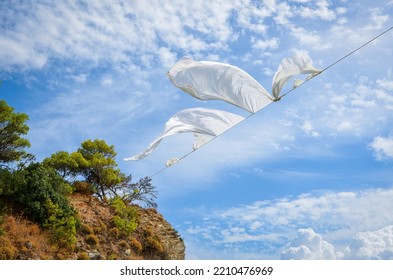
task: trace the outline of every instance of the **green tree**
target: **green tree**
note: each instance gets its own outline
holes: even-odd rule
[[[132,183],[132,176],[127,176],[122,182],[119,186],[123,194],[123,199],[129,203],[133,203],[137,202],[143,206],[157,208],[157,204],[155,200],[157,199],[157,192],[154,186],[152,185],[150,177],[146,177],[142,178],[136,183]]]
[[[28,115],[21,113],[15,113],[13,108],[8,105],[4,100],[0,100],[0,164],[4,164],[20,160],[28,156],[27,151],[26,153],[25,149],[31,146],[28,140],[21,137],[21,135],[24,135],[28,133],[29,128],[25,123],[28,119]]]
[[[157,204],[155,201],[157,194],[155,188],[151,183],[151,178],[147,177],[141,179],[136,183],[132,183],[132,176],[127,176],[123,173],[119,169],[115,159],[116,153],[113,145],[109,145],[103,140],[87,140],[83,142],[77,152],[70,153],[63,151],[57,152],[50,157],[44,160],[44,164],[53,168],[57,171],[60,176],[64,178],[77,189],[80,189],[89,192],[91,187],[96,195],[102,200],[108,196],[113,197],[118,196],[129,203],[137,202],[144,206],[156,208]],[[84,182],[79,181],[73,182],[69,178],[75,179],[78,175],[84,177]]]
[[[109,146],[104,140],[99,140],[87,140],[82,143],[78,151],[82,156],[85,161],[79,167],[80,172],[85,178],[86,182],[91,184],[96,190],[98,195],[101,199],[105,198],[107,193],[109,192],[116,196],[116,186],[122,182],[125,177],[117,167],[117,164],[115,160],[116,154],[113,145]]]
[[[70,183],[72,183],[76,176],[77,176],[81,169],[87,167],[88,163],[83,157],[81,153],[77,152],[69,153],[65,151],[60,151],[55,153],[49,158],[43,160],[44,165],[49,166],[53,168],[57,171],[59,175],[65,179]]]

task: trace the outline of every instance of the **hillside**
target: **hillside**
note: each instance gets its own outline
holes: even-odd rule
[[[136,227],[129,235],[114,225],[115,210],[108,204],[100,201],[94,196],[75,193],[70,196],[71,203],[77,211],[80,224],[77,231],[77,241],[72,248],[59,247],[51,238],[51,234],[43,230],[37,225],[24,218],[21,214],[7,213],[3,216],[3,221],[0,227],[0,259],[121,259],[159,259],[180,260],[185,258],[185,244],[174,228],[153,208],[145,209],[138,206],[132,206],[137,214]]]

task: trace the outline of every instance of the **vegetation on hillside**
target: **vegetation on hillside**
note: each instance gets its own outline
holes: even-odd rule
[[[26,152],[31,143],[23,137],[28,133],[29,127],[25,124],[29,117],[25,114],[17,113],[2,99],[0,105],[0,259],[13,259],[15,255],[15,250],[4,237],[6,233],[12,232],[15,227],[15,222],[12,217],[17,217],[27,225],[31,222],[37,224],[40,228],[31,228],[28,232],[42,232],[48,234],[51,245],[60,248],[66,252],[74,252],[77,239],[77,233],[86,230],[75,207],[70,202],[70,195],[78,193],[91,197],[109,205],[114,213],[111,226],[113,234],[120,235],[129,235],[136,230],[139,220],[138,208],[132,205],[137,204],[143,206],[157,208],[156,202],[157,194],[150,178],[146,177],[133,184],[131,176],[121,172],[115,160],[116,154],[114,146],[109,145],[103,140],[87,140],[82,143],[80,148],[73,152],[61,151],[55,153],[41,162],[36,162],[34,156]],[[96,245],[100,241],[92,232],[86,240],[91,246]],[[138,243],[133,239],[134,248],[139,248]],[[45,249],[50,250],[49,244]]]

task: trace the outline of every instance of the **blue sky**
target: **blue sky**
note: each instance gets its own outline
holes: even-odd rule
[[[166,160],[191,152],[192,135],[178,135],[166,138],[153,153],[141,161],[123,162],[123,158],[139,153],[162,131],[164,123],[175,113],[185,108],[200,107],[224,110],[246,116],[242,110],[219,101],[201,101],[194,99],[172,85],[165,73],[183,55],[198,60],[211,60],[233,64],[245,70],[269,90],[274,73],[282,59],[300,53],[306,53],[313,59],[315,67],[322,69],[392,25],[393,1],[300,0],[168,1],[115,1],[42,1],[33,3],[4,1],[0,4],[0,77],[3,82],[0,88],[0,96],[18,111],[29,115],[31,151],[39,161],[59,150],[75,151],[85,139],[102,139],[115,146],[122,171],[137,178],[151,175],[165,166]],[[152,179],[159,192],[159,210],[185,239],[187,259],[393,259],[393,84],[392,53],[393,31],[385,35],[240,124]]]

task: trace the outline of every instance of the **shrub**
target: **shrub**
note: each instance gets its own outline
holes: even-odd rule
[[[99,226],[98,226],[94,228],[94,232],[99,233],[97,232],[107,231],[107,227],[105,223],[101,220],[97,221],[99,222]]]
[[[127,243],[125,240],[122,240],[119,242],[119,246],[123,248],[126,248],[128,244]]]
[[[146,251],[162,253],[164,252],[164,249],[162,243],[158,237],[156,236],[148,236],[145,241],[145,247]]]
[[[0,249],[0,260],[11,260],[15,259],[16,255],[16,251],[15,247],[11,245],[12,246],[2,247]]]
[[[114,210],[116,215],[113,216],[112,221],[115,227],[118,228],[121,233],[130,234],[137,228],[138,224],[138,217],[139,213],[137,209],[136,208],[129,205],[126,205],[122,199],[117,196],[111,200],[111,205]]]
[[[12,260],[16,258],[17,254],[17,250],[6,237],[0,237],[0,260]]]
[[[108,260],[117,260],[118,258],[119,257],[115,254],[113,253],[108,256]]]
[[[163,254],[164,252],[164,248],[161,239],[156,235],[154,233],[152,228],[148,226],[143,229],[143,233],[144,241],[143,250],[146,254],[157,257],[157,255],[159,256]]]
[[[77,260],[90,260],[90,259],[87,253],[86,252],[82,252],[78,254]]]
[[[99,240],[97,236],[93,234],[89,234],[86,238],[86,242],[91,245],[97,245],[99,242]]]
[[[37,224],[32,223],[26,219],[20,218],[16,218],[13,216],[7,216],[4,223],[4,227],[6,231],[4,237],[9,239],[18,251],[24,254],[19,254],[17,258],[30,259],[30,258],[37,259],[35,258],[44,259],[51,259],[53,254],[55,250],[59,250],[55,246],[51,246],[48,239],[48,234],[42,231]]]
[[[86,224],[82,224],[81,228],[81,232],[85,234],[94,234],[94,230],[88,225]]]
[[[77,181],[73,183],[74,192],[75,192],[87,195],[91,195],[95,193],[94,187],[89,183],[81,181]]]
[[[148,207],[157,208],[157,204],[155,200],[157,199],[157,192],[155,188],[151,183],[152,179],[149,177],[142,178],[136,183],[131,183],[132,179],[132,176],[127,176],[121,184],[123,189],[125,193],[124,198],[131,203],[136,203],[142,206]]]
[[[37,163],[33,163],[26,168],[15,171],[10,175],[9,182],[9,187],[4,194],[6,200],[13,202],[15,208],[23,210],[23,214],[33,221],[38,223],[42,227],[50,230],[53,234],[53,240],[63,246],[72,247],[76,242],[76,230],[79,222],[76,217],[76,212],[69,202],[68,197],[71,191],[71,187],[53,168]]]
[[[44,227],[48,228],[53,234],[52,240],[57,242],[59,245],[67,247],[72,248],[76,242],[76,232],[77,222],[74,216],[70,216],[64,215],[64,211],[59,206],[54,204],[50,200],[48,200],[45,206],[48,212],[48,217],[44,224]]]
[[[140,254],[141,253],[143,249],[142,245],[136,238],[132,237],[131,239],[130,237],[130,245],[133,250],[138,254]]]
[[[117,239],[119,236],[119,229],[115,227],[110,229],[110,234]]]
[[[0,211],[0,236],[4,235],[5,233],[5,231],[3,227],[4,217]]]

